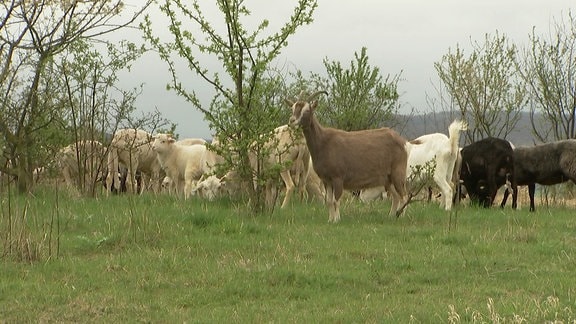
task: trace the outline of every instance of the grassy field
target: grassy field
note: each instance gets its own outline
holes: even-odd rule
[[[208,203],[193,199],[185,201],[162,195],[123,196],[95,199],[76,198],[47,189],[30,198],[1,196],[0,238],[2,257],[0,288],[0,322],[244,322],[438,323],[479,322],[572,322],[576,320],[576,216],[573,207],[538,207],[537,212],[495,208],[486,210],[463,206],[448,214],[433,204],[414,202],[400,219],[387,217],[389,205],[385,202],[362,204],[350,199],[341,205],[342,222],[328,225],[328,214],[324,205],[296,203],[284,210],[277,210],[270,215],[252,215],[244,205],[224,200]]]

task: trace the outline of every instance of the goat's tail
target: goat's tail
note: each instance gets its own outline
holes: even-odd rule
[[[464,131],[468,129],[468,124],[464,121],[458,120],[454,120],[450,125],[448,129],[449,131],[449,136],[451,151],[454,154],[458,153],[459,147],[460,131]]]

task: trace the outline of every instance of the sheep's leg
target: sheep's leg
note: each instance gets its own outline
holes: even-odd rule
[[[322,186],[318,183],[313,181],[309,181],[307,180],[306,186],[306,190],[307,192],[309,197],[315,198],[321,201],[325,200],[325,193],[322,189]]]
[[[177,195],[176,185],[175,181],[171,178],[170,178],[171,180],[168,185],[169,195]]]
[[[135,175],[133,170],[131,166],[130,165],[127,169],[127,175],[126,184],[127,192],[130,193],[134,193],[134,189]]]
[[[190,195],[190,194],[192,191],[192,185],[193,185],[191,177],[187,176],[185,178],[183,192],[184,190],[184,199],[187,200]]]
[[[74,187],[74,184],[71,176],[69,167],[68,166],[64,166],[63,168],[62,166],[62,171],[66,185],[70,189]]]
[[[120,190],[119,188],[115,188],[118,186],[119,187],[121,186],[118,184],[117,186],[114,182],[114,177],[113,172],[110,171],[109,170],[105,180],[106,184],[106,196],[109,196],[111,191],[112,191],[115,189],[118,193]],[[114,189],[113,190],[112,185],[114,185]],[[118,178],[119,178],[117,174],[116,176]],[[119,183],[119,181],[118,179],[118,181],[117,183]]]
[[[309,161],[309,155],[306,154],[306,158],[303,158],[302,161],[303,168],[297,177],[298,178],[298,182],[297,186],[301,201],[309,199],[308,198],[308,192],[307,188],[309,173],[310,166]]]
[[[277,190],[276,183],[274,180],[270,179],[266,181],[265,190],[265,205],[267,208],[271,208],[274,204],[276,195],[277,195]]]
[[[137,190],[136,173],[138,169],[138,162],[136,158],[136,157],[131,154],[130,153],[129,164],[128,172],[127,185],[127,191],[130,193],[137,193]]]
[[[135,187],[138,194],[142,194],[146,190],[150,189],[151,183],[151,177],[146,174],[141,172],[140,175],[140,186],[138,186],[138,181],[136,178],[136,173],[135,176]]]
[[[515,211],[517,209],[517,205],[518,189],[517,183],[514,177],[512,177],[512,180],[510,185],[512,188],[512,207]]]
[[[530,212],[534,212],[535,210],[534,198],[535,190],[535,183],[532,183],[528,185],[530,202],[530,206],[529,210]]]
[[[180,176],[177,177],[178,181],[176,183],[176,195],[179,196],[185,196],[184,187],[185,189],[185,180],[183,180]],[[183,178],[185,179],[185,177]]]
[[[507,200],[510,194],[510,192],[508,188],[506,188],[504,192],[502,201],[500,207],[503,208],[505,207]]]
[[[159,169],[155,169],[151,171],[151,177],[150,181],[152,182],[151,185],[152,191],[155,193],[153,194],[158,194],[160,191],[160,180],[161,182],[160,175],[160,171]]]
[[[120,193],[121,189],[120,178],[118,174],[119,170],[118,159],[118,153],[116,148],[110,147],[108,155],[108,173],[106,179],[106,195],[109,196],[111,191],[113,191],[112,185],[114,185],[117,193]]]
[[[285,185],[286,189],[286,191],[284,199],[282,204],[281,207],[282,208],[286,207],[289,201],[294,190],[295,185],[290,175],[290,171],[289,170],[285,170],[280,173],[280,175]]]

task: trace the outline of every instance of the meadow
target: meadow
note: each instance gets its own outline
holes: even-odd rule
[[[0,288],[0,322],[144,322],[167,323],[186,322],[425,323],[481,323],[576,322],[576,219],[573,207],[566,205],[543,206],[540,200],[535,211],[460,206],[448,214],[433,203],[413,202],[399,219],[387,216],[389,204],[383,200],[364,205],[351,197],[341,204],[341,223],[329,225],[327,209],[320,203],[293,202],[288,208],[256,216],[242,203],[223,198],[210,203],[193,198],[187,201],[166,195],[114,196],[95,199],[78,198],[63,191],[44,189],[29,197],[1,193],[0,237],[2,257]]]

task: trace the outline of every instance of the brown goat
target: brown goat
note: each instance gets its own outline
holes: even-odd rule
[[[342,130],[321,126],[313,114],[317,105],[316,96],[328,93],[321,91],[314,94],[304,101],[300,100],[294,102],[286,100],[292,108],[291,124],[298,125],[302,128],[313,163],[313,167],[326,188],[326,201],[329,211],[329,222],[336,222],[340,221],[339,201],[344,190],[357,190],[379,186],[384,186],[392,198],[390,213],[399,216],[403,209],[406,196],[407,141],[393,130],[388,128],[347,132]]]

